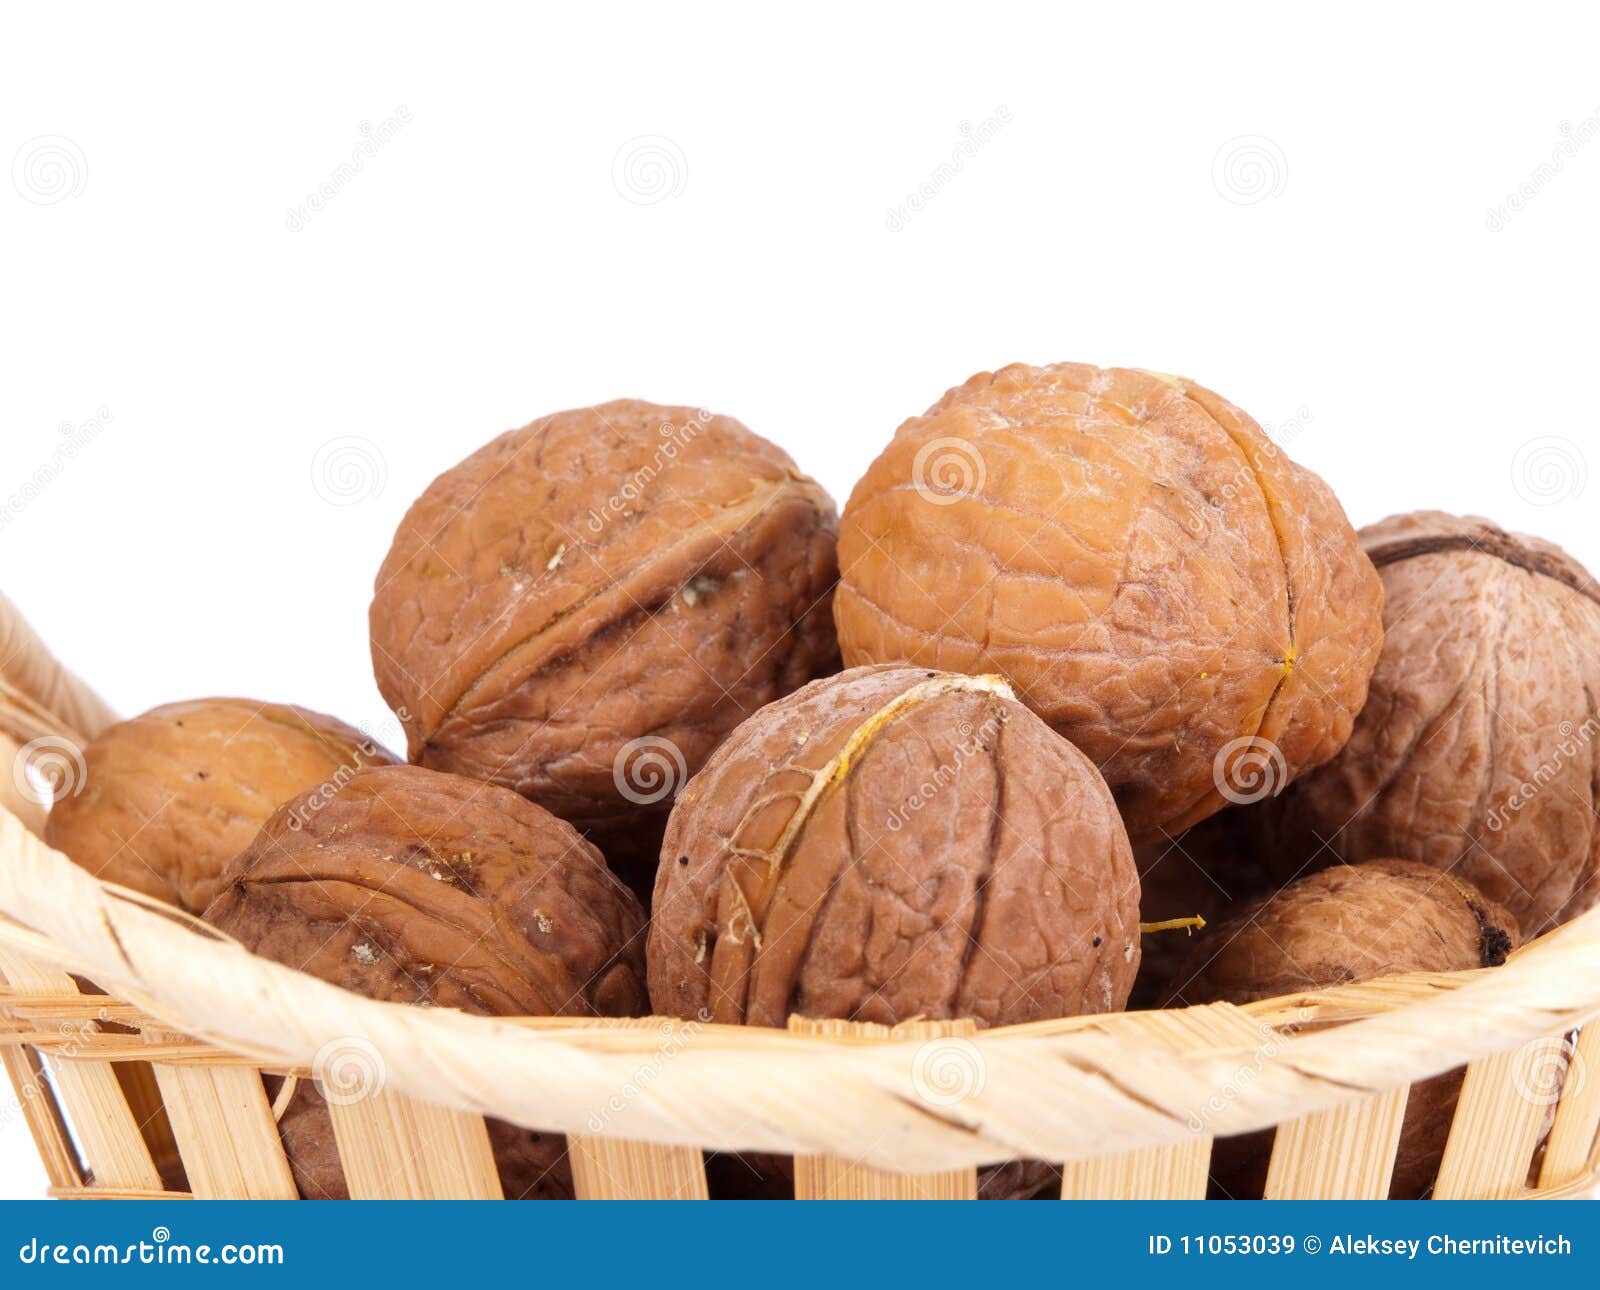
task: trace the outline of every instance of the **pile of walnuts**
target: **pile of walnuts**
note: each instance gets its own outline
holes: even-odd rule
[[[1147,1005],[1262,999],[1398,971],[1448,971],[1499,964],[1518,944],[1600,901],[1600,584],[1559,548],[1479,520],[1419,511],[1355,532],[1328,485],[1285,455],[1242,409],[1188,379],[1066,363],[978,374],[899,427],[840,511],[785,452],[724,415],[628,400],[554,414],[502,435],[438,477],[402,518],[370,603],[370,647],[378,687],[405,729],[407,765],[335,719],[289,706],[220,698],[170,705],[108,730],[84,751],[84,783],[49,814],[48,839],[98,875],[194,911],[260,954],[377,999],[496,1015],[671,1016],[776,1028],[798,1016],[883,1022],[960,1018],[991,1027]],[[303,1193],[345,1194],[323,1093],[309,1083],[291,1096],[281,1127]],[[496,1124],[491,1135],[508,1196],[571,1195],[563,1139]],[[1395,1195],[1424,1195],[1432,1180],[1458,1084],[1445,1076],[1417,1091],[1402,1139]],[[1227,1194],[1258,1193],[1266,1149],[1248,1137],[1217,1151],[1215,1181]],[[1049,1184],[1049,1168],[1021,1160],[985,1173],[985,1195],[1028,1195]],[[756,1160],[729,1194],[783,1190],[783,1163]]]

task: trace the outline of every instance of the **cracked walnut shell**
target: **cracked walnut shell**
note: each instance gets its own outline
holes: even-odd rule
[[[498,1016],[631,1016],[646,1013],[642,907],[570,825],[504,788],[411,766],[359,771],[326,803],[296,800],[277,812],[226,874],[226,884],[204,917],[253,952],[374,999]],[[342,1197],[348,1194],[322,1092],[305,1082],[296,1090],[280,1124],[295,1181],[306,1197]],[[489,1133],[507,1197],[570,1197],[572,1184],[563,1137],[491,1120]]]
[[[548,416],[502,436],[435,480],[404,517],[378,578],[370,615],[372,655],[379,688],[406,727],[411,761],[509,786],[591,834],[614,863],[645,852],[651,865],[672,794],[731,729],[760,706],[839,666],[830,610],[837,522],[832,500],[783,453],[732,419],[694,409],[623,400]]]
[[[169,704],[109,727],[84,748],[82,787],[55,804],[46,821],[45,840],[97,876],[199,914],[216,895],[224,867],[251,842],[270,815],[286,800],[323,785],[328,791],[359,768],[389,763],[393,758],[367,736],[333,718],[299,707],[232,698],[212,698]]]
[[[1378,580],[1332,492],[1314,474],[1292,463],[1243,410],[1188,380],[1134,370],[1060,364],[981,373],[902,426],[854,490],[841,520],[836,618],[845,664],[904,660],[920,666],[1007,676],[1022,699],[1101,768],[1136,842],[1176,833],[1226,805],[1226,778],[1216,770],[1231,751],[1251,742],[1275,749],[1289,778],[1334,756],[1347,738],[1380,646]]]

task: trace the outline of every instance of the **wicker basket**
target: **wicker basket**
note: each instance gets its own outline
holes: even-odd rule
[[[1585,1196],[1600,1175],[1600,910],[1535,941],[1495,971],[1405,976],[1256,1004],[1088,1017],[983,1031],[944,1022],[884,1028],[794,1020],[787,1032],[656,1019],[609,1023],[487,1018],[376,1003],[250,955],[209,928],[135,893],[98,882],[37,839],[43,813],[7,774],[0,779],[0,1031],[0,1050],[56,1196],[293,1198],[296,1194],[276,1124],[298,1079],[320,1077],[352,1196],[368,1198],[500,1197],[483,1115],[568,1134],[579,1196],[705,1198],[704,1149],[790,1153],[799,1197],[974,1197],[977,1165],[1016,1157],[1065,1161],[1063,1198],[1197,1198],[1204,1195],[1212,1137],[1278,1125],[1265,1194],[1271,1197],[1384,1197],[1411,1083],[1466,1064],[1467,1072],[1434,1193],[1441,1198]],[[0,597],[0,748],[15,765],[21,747],[45,739],[70,752],[113,718],[103,702],[54,660]],[[262,1073],[288,1076],[270,1101]]]

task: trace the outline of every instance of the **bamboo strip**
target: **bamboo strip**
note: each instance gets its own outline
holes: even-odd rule
[[[153,1066],[191,1190],[196,1197],[215,1199],[295,1199],[298,1195],[259,1071],[237,1068],[199,1069],[159,1064]],[[151,1032],[152,1042],[160,1038],[159,1032]]]
[[[1435,1199],[1490,1199],[1516,1195],[1526,1188],[1532,1159],[1552,1101],[1539,1093],[1541,1062],[1549,1061],[1550,1039],[1538,1039],[1510,1051],[1497,1053],[1468,1065],[1434,1190]]]
[[[19,694],[32,705],[49,713],[61,724],[91,739],[116,720],[115,713],[86,683],[56,660],[27,622],[12,601],[0,593],[0,678],[9,690]]]
[[[892,1027],[838,1020],[820,1020],[791,1015],[788,1029],[799,1034],[923,1040],[913,1060],[913,1080],[923,1085],[918,1090],[925,1098],[932,1096],[939,1107],[952,1105],[948,1098],[962,1099],[964,1085],[973,1083],[981,1073],[981,1065],[973,1065],[974,1050],[965,1040],[977,1031],[972,1021],[911,1021]],[[800,1200],[954,1200],[977,1198],[977,1169],[970,1167],[916,1174],[886,1172],[853,1160],[827,1156],[797,1155],[794,1159],[795,1197]],[[947,1089],[940,1070],[953,1074],[956,1085]],[[916,1074],[919,1063],[923,1071],[919,1082]]]
[[[626,1139],[619,1134],[569,1135],[568,1148],[577,1196],[581,1199],[708,1199],[704,1154],[695,1146],[665,1145]],[[602,1128],[613,1122],[625,1122],[627,1109],[642,1088],[648,1088],[680,1051],[699,1033],[699,1023],[643,1019],[603,1019],[598,1023],[606,1028],[653,1032],[658,1039],[656,1050],[596,1113]]]
[[[160,1190],[162,1185],[153,1157],[110,1062],[61,1061],[48,1057],[50,1081],[95,1185]],[[33,992],[56,994],[77,989],[69,976],[36,965],[10,951],[0,950],[0,971],[11,990],[22,995]],[[86,1035],[95,1023],[83,1022],[79,1033]]]
[[[392,1091],[374,1091],[356,1100],[330,1099],[328,1106],[346,1182],[352,1199],[503,1199],[503,1194],[485,1123],[480,1116],[419,1101]]]
[[[1540,1189],[1561,1187],[1592,1172],[1600,1149],[1596,1134],[1600,1132],[1600,1022],[1591,1022],[1581,1031],[1565,1065],[1565,1077],[1539,1178]]]
[[[639,1141],[575,1135],[569,1138],[569,1155],[578,1199],[685,1200],[705,1200],[709,1197],[703,1154],[692,1147],[658,1145]]]
[[[33,1050],[21,1048],[0,1048],[0,1058],[9,1076],[51,1186],[61,1188],[81,1186],[83,1180],[62,1113],[39,1058]]]
[[[1174,1144],[1065,1163],[1062,1173],[1061,1199],[1205,1199],[1213,1138],[1205,1132],[1205,1108],[1195,1109],[1190,1137]],[[1187,1010],[1130,1014],[1142,1034],[1178,1053],[1222,1047],[1258,1055],[1281,1043],[1275,1033],[1230,1004],[1216,1004]],[[1249,1074],[1250,1064],[1240,1062],[1239,1077]]]
[[[1265,1199],[1386,1199],[1388,1194],[1410,1087],[1402,1086],[1362,1101],[1306,1116],[1278,1126],[1263,1194]]]

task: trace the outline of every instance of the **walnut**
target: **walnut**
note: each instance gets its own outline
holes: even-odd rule
[[[853,669],[772,704],[739,727],[681,794],[665,834],[649,942],[650,988],[656,1011],[723,1022],[782,1027],[791,1014],[893,1024],[914,1018],[972,1018],[986,1026],[1113,1010],[1123,1005],[1138,965],[1138,885],[1129,845],[1109,793],[1089,761],[1018,703],[1003,680],[889,666]]]
[[[625,1016],[645,1014],[642,908],[591,847],[567,824],[503,787],[404,765],[359,771],[324,803],[299,798],[280,809],[225,875],[225,886],[204,916],[253,952],[375,999],[500,1016]],[[347,1192],[321,1091],[302,1084],[280,1122],[296,1185],[308,1197],[343,1197]],[[491,1121],[491,1138],[508,1198],[572,1195],[564,1138]]]
[[[759,712],[736,730],[680,795],[668,825],[655,892],[648,956],[652,1004],[658,1013],[779,1027],[793,1014],[893,1024],[914,1018],[971,1018],[986,1026],[1118,1009],[1125,1001],[1138,966],[1138,885],[1129,845],[1109,792],[1089,761],[1015,700],[1004,681],[890,666],[860,668],[814,683]],[[1019,1160],[981,1172],[984,1196],[1027,1196],[1051,1181],[1051,1167]],[[782,1189],[786,1164],[753,1156],[736,1173],[742,1195]]]
[[[392,757],[364,734],[333,718],[298,707],[233,698],[215,698],[170,704],[109,727],[85,747],[82,788],[54,804],[47,821],[45,839],[95,875],[199,914],[216,894],[224,865],[249,844],[268,817],[286,800],[314,789],[329,793],[359,768],[392,762]]]
[[[760,706],[839,666],[829,604],[835,573],[835,506],[821,487],[798,472],[788,456],[735,421],[700,410],[625,400],[549,416],[500,437],[434,481],[404,517],[379,575],[370,616],[373,661],[379,687],[406,727],[411,761],[511,787],[590,833],[614,863],[654,857],[672,794],[734,726]]]
[[[979,374],[902,427],[854,490],[841,521],[837,623],[845,664],[892,661],[1008,677],[1022,699],[1101,767],[1136,842],[1179,831],[1218,810],[1230,797],[1225,761],[1242,749],[1266,749],[1282,782],[1331,757],[1347,738],[1379,649],[1379,583],[1335,498],[1319,478],[1291,462],[1241,409],[1189,381],[1140,371],[1062,364]]]
[[[1447,972],[1500,965],[1521,940],[1515,917],[1466,882],[1421,863],[1383,858],[1354,866],[1336,865],[1304,878],[1270,896],[1245,905],[1227,921],[1196,935],[1188,958],[1175,974],[1170,1005],[1225,1001],[1240,1004],[1403,972]],[[1409,1097],[1390,1192],[1392,1198],[1418,1198],[1430,1190],[1443,1152],[1462,1077],[1459,1071],[1418,1084]],[[1259,1195],[1265,1179],[1272,1134],[1260,1133],[1219,1140],[1214,1154],[1212,1176],[1223,1194],[1235,1197]]]
[[[1600,585],[1575,560],[1547,541],[1506,532],[1486,520],[1423,512],[1390,518],[1363,531],[1360,538],[1385,583],[1385,640],[1368,700],[1341,755],[1270,802],[1242,809],[1258,832],[1263,854],[1292,871],[1306,863],[1400,855],[1449,870],[1508,908],[1531,936],[1580,913],[1600,899],[1600,770]]]

